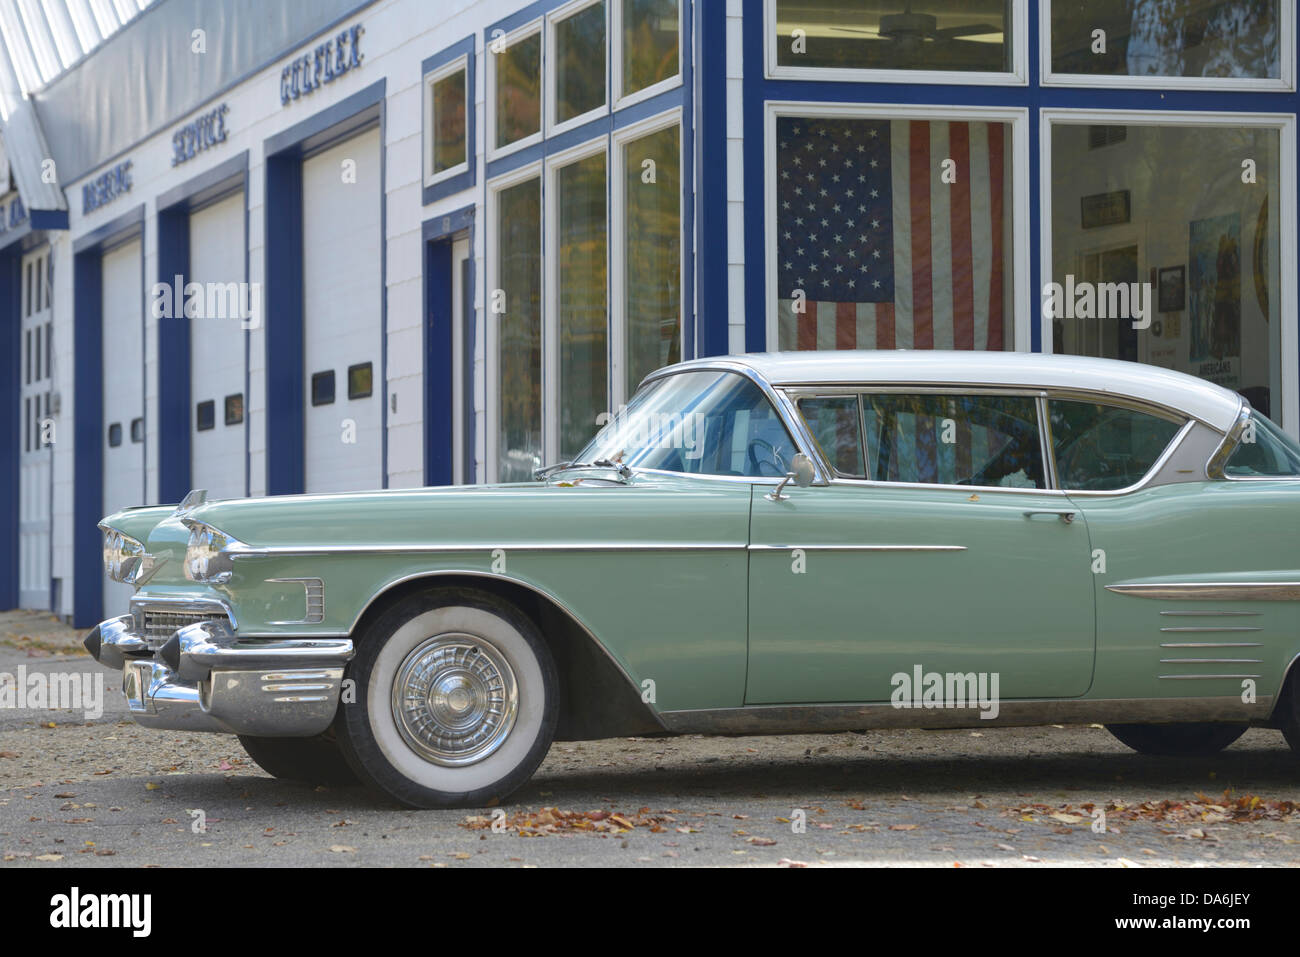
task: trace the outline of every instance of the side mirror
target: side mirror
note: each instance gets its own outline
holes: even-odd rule
[[[776,488],[765,496],[772,501],[782,501],[789,497],[782,494],[786,485],[792,481],[801,488],[805,488],[811,485],[815,477],[815,470],[811,459],[803,453],[796,453],[791,460],[791,471],[786,474]]]

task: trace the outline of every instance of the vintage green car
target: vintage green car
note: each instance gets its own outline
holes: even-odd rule
[[[1142,753],[1204,754],[1227,747],[1250,726],[1278,728],[1300,749],[1300,549],[1300,446],[1235,393],[1188,376],[1134,363],[1026,354],[894,351],[768,354],[694,360],[657,371],[574,461],[539,470],[533,483],[210,501],[194,492],[178,506],[131,508],[103,520],[107,573],[137,587],[128,613],[101,623],[85,641],[97,661],[120,672],[131,713],[143,726],[236,733],[256,763],[275,776],[328,783],[358,778],[395,800],[416,807],[479,805],[507,795],[529,779],[554,740],[685,733],[739,734],[1100,722]]]

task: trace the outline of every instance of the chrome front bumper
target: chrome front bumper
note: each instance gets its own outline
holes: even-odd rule
[[[104,621],[88,634],[83,644],[99,663],[122,672],[122,687],[131,715],[138,724],[155,728],[232,733],[259,736],[310,736],[323,732],[333,720],[339,702],[344,666],[355,654],[351,639],[240,639],[225,621],[201,621],[178,629],[160,648],[154,648],[136,629],[137,617],[128,615]]]

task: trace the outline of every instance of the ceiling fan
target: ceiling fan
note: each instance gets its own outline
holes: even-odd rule
[[[913,12],[911,0],[906,0],[903,11],[898,13],[881,14],[877,30],[872,30],[833,25],[832,29],[842,32],[860,33],[899,43],[902,47],[913,50],[925,42],[973,42],[961,41],[963,37],[1003,33],[1002,28],[986,23],[968,24],[938,29],[938,18],[933,14]]]

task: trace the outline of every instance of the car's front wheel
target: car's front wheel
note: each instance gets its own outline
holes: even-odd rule
[[[488,593],[459,588],[438,588],[406,598],[384,612],[358,639],[358,650],[345,675],[355,681],[355,701],[342,703],[335,725],[344,755],[361,779],[393,800],[414,807],[480,806],[510,794],[530,777],[549,750],[558,718],[558,682],[552,656],[536,626],[514,606]]]
[[[1121,742],[1141,754],[1173,756],[1193,756],[1214,754],[1228,747],[1245,733],[1248,725],[1219,723],[1190,723],[1163,725],[1126,724],[1113,724],[1105,726]]]

